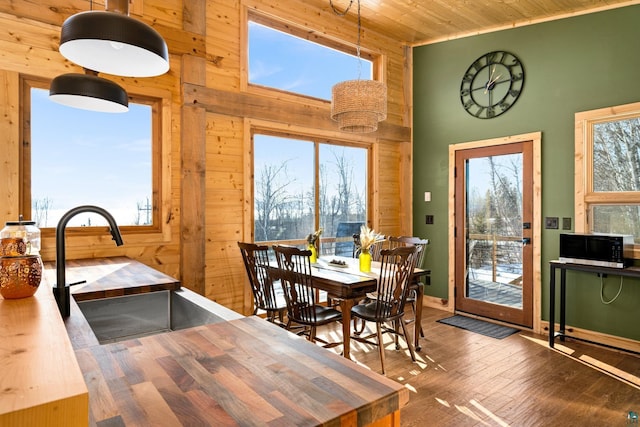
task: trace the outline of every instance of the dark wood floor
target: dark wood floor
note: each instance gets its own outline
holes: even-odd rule
[[[407,386],[411,391],[410,403],[401,412],[402,426],[626,426],[629,410],[640,414],[640,356],[614,351],[576,341],[556,344],[556,350],[549,349],[546,337],[526,332],[517,333],[501,340],[488,337],[436,322],[452,314],[439,310],[425,308],[422,323],[425,333],[417,363],[412,363],[404,342],[400,351],[394,351],[394,346],[390,341],[386,353],[387,376]],[[380,367],[377,349],[352,341],[352,358],[378,372]],[[613,374],[597,368],[593,364],[599,364]]]

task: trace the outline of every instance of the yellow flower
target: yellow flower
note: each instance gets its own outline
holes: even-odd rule
[[[360,235],[360,245],[363,250],[368,250],[374,244],[381,241],[385,240],[385,236],[377,233],[365,225],[362,225]]]

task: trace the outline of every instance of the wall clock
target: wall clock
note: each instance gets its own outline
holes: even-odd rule
[[[524,83],[524,69],[520,60],[514,55],[505,51],[493,51],[482,56],[472,63],[463,76],[460,89],[460,98],[463,106],[468,113],[480,119],[488,119],[496,117],[504,113],[514,104],[521,94]]]

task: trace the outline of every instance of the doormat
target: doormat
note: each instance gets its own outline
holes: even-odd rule
[[[453,326],[498,339],[502,339],[516,333],[518,329],[500,325],[477,319],[459,315],[454,315],[454,316],[438,320],[437,322]]]

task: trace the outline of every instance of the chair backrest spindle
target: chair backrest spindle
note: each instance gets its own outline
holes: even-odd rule
[[[282,303],[278,300],[278,296],[274,286],[274,280],[270,273],[269,264],[269,247],[265,245],[259,245],[252,243],[238,242],[251,287],[254,300],[254,309],[253,314],[255,314],[260,310],[264,310],[268,312],[282,310]]]
[[[414,265],[418,268],[423,268],[424,257],[426,253],[426,248],[429,243],[429,239],[422,239],[418,237],[401,236],[397,237],[389,237],[389,245],[390,249],[411,245],[416,246],[421,248],[417,256],[416,265]]]
[[[277,245],[273,247],[280,272],[280,277],[288,307],[290,319],[296,322],[306,324],[316,322],[316,312],[314,307],[316,304],[316,292],[312,282],[310,257],[312,251],[304,250],[290,246]]]
[[[385,318],[392,320],[403,315],[409,289],[408,285],[414,270],[418,254],[419,248],[414,246],[406,246],[392,249],[385,249],[381,251],[381,266],[380,275],[378,281],[376,304],[376,317]]]

